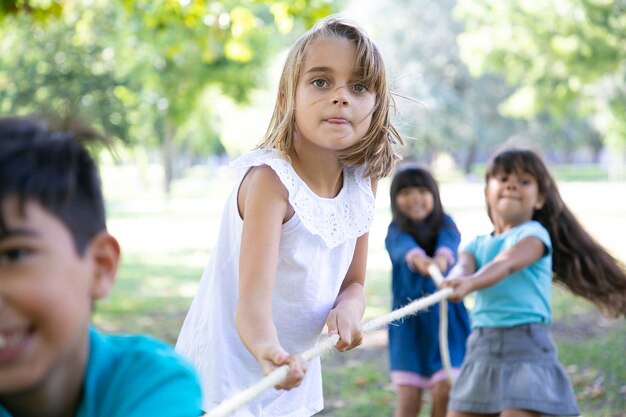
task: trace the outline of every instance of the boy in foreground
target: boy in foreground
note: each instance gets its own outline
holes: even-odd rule
[[[108,295],[114,284],[120,257],[119,243],[106,230],[104,206],[98,170],[83,143],[98,138],[92,130],[52,131],[42,122],[28,118],[0,118],[0,417],[19,416],[82,417],[199,416],[201,393],[195,372],[165,344],[143,336],[118,336],[102,334],[91,325],[91,316],[95,301]]]

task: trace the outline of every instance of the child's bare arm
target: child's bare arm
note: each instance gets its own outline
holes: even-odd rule
[[[339,334],[341,340],[334,346],[340,351],[346,351],[360,345],[363,337],[361,327],[361,321],[365,308],[364,282],[367,253],[368,235],[366,234],[358,238],[353,259],[342,285],[334,305],[327,319],[326,324],[328,328],[329,335]]]
[[[240,272],[239,295],[236,308],[236,326],[243,343],[256,359],[266,375],[279,366],[287,363],[291,366],[288,378],[276,388],[290,389],[300,384],[307,366],[302,359],[285,351],[280,344],[272,316],[272,293],[274,284],[282,223],[291,214],[287,191],[271,168],[264,166],[252,169],[245,178],[239,191],[239,209],[244,221],[243,225],[240,258]]]
[[[358,346],[362,343],[363,336],[362,331],[361,321],[365,308],[365,301],[364,284],[366,269],[368,245],[368,234],[366,233],[357,239],[354,255],[341,287],[333,308],[328,316],[326,324],[328,329],[329,335],[339,334],[341,340],[334,346],[340,351],[346,351]],[[371,182],[373,195],[377,194],[376,193],[378,182],[375,178]]]
[[[448,298],[453,301],[458,301],[471,292],[492,286],[513,273],[535,262],[545,254],[545,246],[540,240],[534,237],[527,237],[522,239],[512,247],[499,254],[490,262],[474,273],[470,270],[471,264],[475,262],[470,254],[466,253],[462,253],[459,262],[451,272],[449,276],[451,279],[444,281],[444,287],[449,287],[454,289],[454,293]]]

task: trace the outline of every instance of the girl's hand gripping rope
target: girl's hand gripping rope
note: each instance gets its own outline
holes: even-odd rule
[[[335,344],[335,348],[339,351],[343,352],[354,348],[362,344],[363,339],[362,324],[360,319],[361,315],[358,308],[347,302],[342,302],[330,312],[326,322],[329,338],[335,335],[339,335],[339,341]]]
[[[457,302],[461,301],[466,295],[473,291],[472,282],[468,277],[463,277],[459,278],[454,278],[446,280],[442,283],[442,288],[449,288],[453,290],[452,294],[448,298],[450,301]]]
[[[287,367],[283,365],[269,374],[262,380],[221,403],[221,404],[206,413],[206,417],[224,417],[229,415],[234,411],[248,403],[268,389],[283,383],[288,371]],[[374,331],[404,317],[410,316],[423,309],[446,298],[450,293],[451,289],[444,289],[421,299],[416,300],[405,306],[392,312],[364,323],[362,327],[362,332],[366,334]],[[315,346],[299,355],[305,362],[315,357],[321,356],[332,351],[333,346],[337,344],[340,336],[336,333],[327,339],[320,342]],[[444,344],[447,348],[447,343]]]
[[[438,288],[441,288],[444,281],[444,278],[439,267],[436,263],[431,263],[428,267],[428,273],[435,283]]]
[[[289,369],[284,380],[273,387],[279,389],[289,390],[300,385],[307,369],[307,362],[299,355],[290,355],[280,347],[272,346],[265,350],[258,359],[259,364],[264,375],[268,375],[277,369],[284,365],[288,365]]]

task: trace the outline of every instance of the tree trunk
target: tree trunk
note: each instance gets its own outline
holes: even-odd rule
[[[163,149],[163,166],[164,172],[163,185],[166,199],[169,199],[171,191],[171,185],[173,178],[174,150],[174,129],[169,122],[165,122]]]
[[[463,166],[463,172],[466,177],[470,175],[472,171],[473,166],[475,162],[477,151],[477,141],[472,141],[467,151],[466,157]]]

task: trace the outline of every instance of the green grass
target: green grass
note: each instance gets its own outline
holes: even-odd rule
[[[379,360],[361,361],[349,361],[329,372],[329,366],[325,366],[324,389],[326,396],[326,404],[325,409],[320,415],[338,417],[369,416],[373,417],[389,415],[394,399],[394,395],[386,372],[380,372],[380,358],[374,358]]]
[[[94,322],[106,331],[149,333],[173,345],[215,241],[223,204],[232,186],[232,177],[222,173],[212,179],[206,170],[196,169],[186,179],[174,182],[171,199],[167,200],[161,195],[157,176],[149,175],[144,179],[131,167],[109,167],[105,170],[104,185],[108,204],[109,228],[122,244],[123,259],[117,283],[111,295],[97,305]],[[559,357],[570,373],[584,416],[623,416],[626,409],[626,324],[624,319],[610,320],[602,318],[588,302],[556,289],[553,304],[555,319],[554,334],[559,350]],[[387,365],[387,352],[384,343],[371,343],[367,336],[364,346],[350,352],[329,354],[323,361],[326,410],[322,415],[337,417],[350,416],[390,416],[396,397],[390,383]],[[626,203],[623,198],[626,183],[599,181],[560,181],[559,185],[564,199],[591,233],[620,259],[626,260],[626,247],[622,244],[626,231]],[[389,218],[388,180],[382,180],[379,187],[376,215],[371,229],[366,286],[367,302],[366,321],[390,311],[389,262],[383,243]],[[476,234],[488,232],[490,225],[483,204],[482,182],[468,183],[457,180],[441,184],[441,193],[444,207],[455,218],[465,240]],[[428,402],[421,415],[428,415]],[[591,177],[591,170],[583,176]]]
[[[626,411],[626,359],[624,353],[626,342],[626,327],[623,321],[609,329],[600,329],[593,332],[591,337],[584,340],[571,340],[560,338],[559,343],[560,352],[559,357],[569,371],[581,406],[588,415],[601,416],[614,416],[619,411]]]

